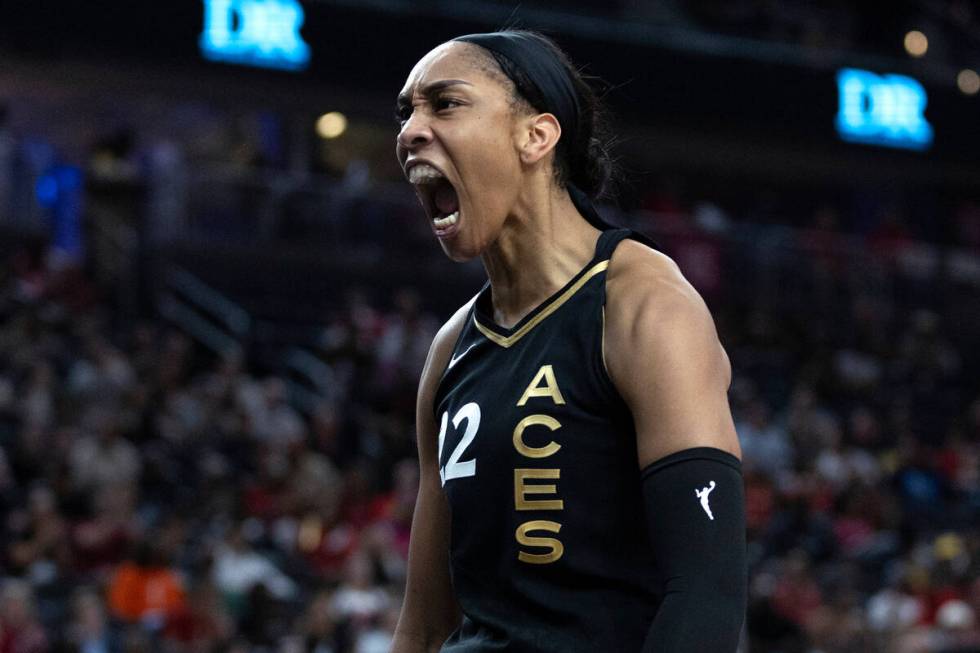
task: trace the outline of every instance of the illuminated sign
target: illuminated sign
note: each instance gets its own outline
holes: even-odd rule
[[[836,119],[836,127],[841,138],[847,141],[902,148],[921,150],[928,148],[933,140],[933,129],[926,119],[924,113],[927,102],[926,91],[920,83],[910,77],[894,74],[880,75],[859,69],[841,69],[837,75],[839,98],[839,109]]]
[[[205,26],[200,38],[200,48],[205,58],[215,61],[289,70],[302,70],[309,64],[310,48],[299,33],[306,16],[298,0],[205,0]]]

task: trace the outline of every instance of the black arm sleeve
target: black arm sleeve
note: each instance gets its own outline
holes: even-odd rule
[[[740,462],[733,455],[715,448],[699,447],[677,452],[653,463],[643,470],[642,479],[649,533],[662,585],[662,603],[645,641],[642,653],[735,653],[746,608],[745,505]]]

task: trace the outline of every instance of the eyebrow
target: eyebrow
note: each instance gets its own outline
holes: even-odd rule
[[[430,83],[422,87],[418,92],[425,97],[430,97],[436,93],[449,87],[460,85],[472,86],[472,83],[459,79],[448,79],[444,80],[438,80]],[[411,100],[411,93],[404,92],[398,95],[397,102],[398,106],[402,106],[410,104]]]

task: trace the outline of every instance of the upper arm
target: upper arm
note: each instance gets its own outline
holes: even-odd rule
[[[435,396],[439,383],[451,357],[453,349],[459,337],[472,304],[473,299],[457,311],[440,329],[434,338],[429,350],[421,377],[417,396],[416,413],[417,441],[421,474],[423,478],[434,479],[441,489],[438,470],[438,425],[435,420],[434,407]]]
[[[636,428],[640,468],[671,453],[693,447],[713,447],[741,456],[727,397],[731,376],[730,363],[717,335],[713,321],[705,303],[668,257],[632,241],[626,241],[617,248],[610,265],[607,282],[605,357],[610,377],[631,410]]]
[[[417,443],[421,476],[430,480],[434,477],[437,482],[439,478],[438,471],[437,428],[433,411],[435,393],[442,373],[449,359],[444,353],[451,354],[452,343],[445,345],[450,340],[445,332],[444,326],[435,337],[429,351],[419,384],[416,406],[416,421]]]
[[[412,525],[404,604],[392,646],[394,652],[437,650],[459,622],[459,610],[452,589],[449,573],[449,538],[450,520],[449,509],[439,476],[438,427],[434,418],[433,404],[439,381],[446,367],[468,311],[467,304],[443,326],[433,340],[420,380],[416,410],[417,439],[420,470],[420,483]]]

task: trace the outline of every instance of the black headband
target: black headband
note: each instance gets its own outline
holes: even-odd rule
[[[504,57],[522,71],[535,87],[519,91],[537,93],[544,105],[534,107],[540,110],[554,114],[562,128],[568,148],[577,136],[581,109],[578,94],[563,63],[543,40],[527,33],[507,31],[489,33],[471,34],[452,39],[477,45],[496,55]],[[586,220],[601,230],[616,228],[601,217],[587,194],[569,181],[566,185],[573,203]],[[534,98],[526,98],[533,103]]]
[[[581,111],[577,93],[564,64],[543,40],[532,35],[520,32],[492,32],[485,34],[469,34],[452,39],[479,46],[496,55],[507,59],[524,73],[535,87],[518,91],[537,93],[544,105],[534,108],[553,114],[557,118],[569,146],[578,135],[579,116]],[[579,213],[594,226],[602,231],[615,228],[601,217],[589,197],[569,180],[568,193]],[[526,98],[533,104],[534,98]],[[516,85],[518,80],[511,79]]]
[[[568,148],[577,137],[581,107],[576,90],[564,64],[544,40],[531,34],[512,31],[497,32],[466,35],[452,39],[477,45],[495,54],[506,58],[525,74],[535,88],[518,90],[537,94],[544,106],[534,106],[538,110],[554,114],[562,128]],[[528,97],[533,105],[536,98]]]

